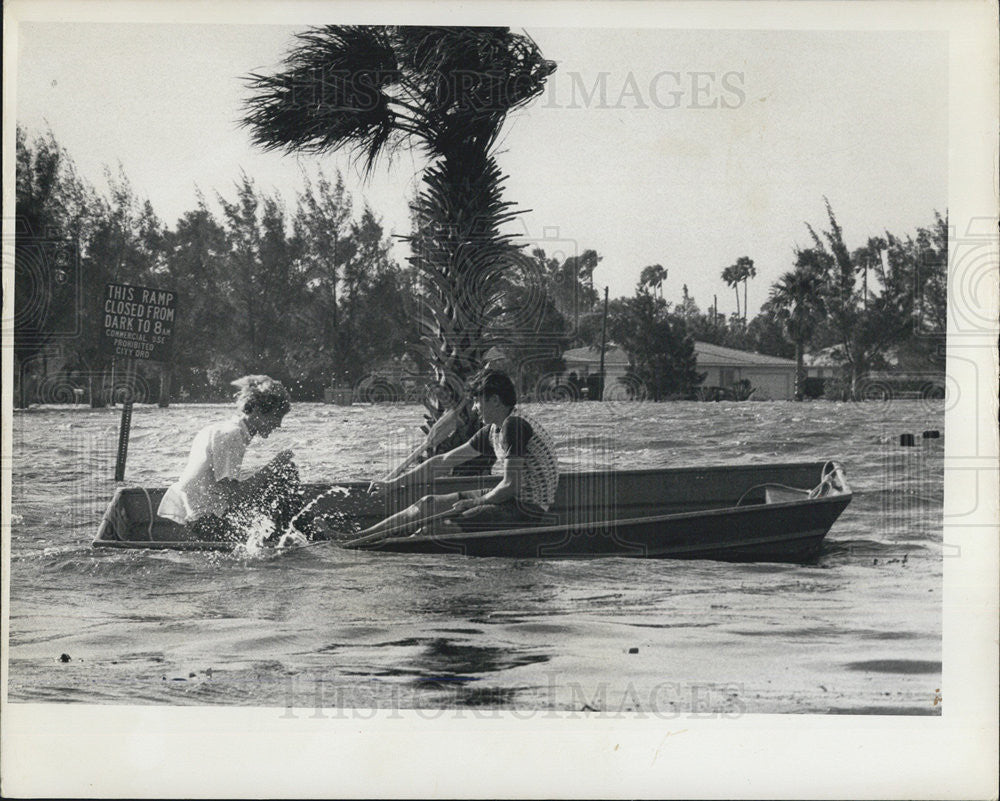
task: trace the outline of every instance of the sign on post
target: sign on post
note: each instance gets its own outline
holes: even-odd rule
[[[115,358],[162,362],[171,359],[171,337],[175,321],[177,296],[175,292],[131,285],[108,283],[102,307],[103,319],[101,342],[102,352]]]
[[[171,354],[171,338],[175,321],[177,295],[172,291],[128,285],[108,283],[102,304],[103,322],[101,334],[101,351],[115,360],[123,359],[134,365],[134,361],[160,362],[169,361]],[[131,390],[123,405],[115,472],[115,480],[121,483],[124,479],[133,404]]]

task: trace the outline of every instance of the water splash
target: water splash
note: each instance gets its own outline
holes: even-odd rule
[[[297,533],[309,539],[309,533],[300,529],[297,524],[304,515],[308,515],[315,506],[322,500],[339,494],[345,498],[350,497],[350,489],[340,485],[335,485],[325,490],[303,506],[291,519],[285,529],[284,537],[291,537]],[[337,520],[342,523],[347,521],[349,517],[345,512],[335,511],[322,516],[328,521]],[[311,522],[312,518],[305,518]]]
[[[244,528],[246,532],[246,540],[236,545],[234,556],[250,558],[260,557],[267,549],[264,543],[275,534],[276,526],[274,520],[262,513],[248,514]]]

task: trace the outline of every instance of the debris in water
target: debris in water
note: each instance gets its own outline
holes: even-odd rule
[[[632,647],[628,649],[628,653],[631,654],[636,654],[640,651],[638,647]]]
[[[70,655],[66,653],[62,653],[59,659],[62,663],[67,663],[72,660],[71,659]]]

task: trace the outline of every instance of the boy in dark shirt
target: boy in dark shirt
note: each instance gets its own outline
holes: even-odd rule
[[[437,519],[425,524],[420,533],[442,533],[459,530],[479,530],[517,527],[538,523],[553,501],[558,480],[557,464],[551,438],[542,428],[513,413],[516,402],[516,391],[510,378],[500,372],[488,372],[471,389],[476,398],[474,407],[485,424],[469,441],[444,454],[432,457],[413,470],[379,486],[388,490],[415,484],[426,484],[437,475],[450,473],[456,466],[482,455],[495,455],[502,475],[501,480],[493,489],[424,496],[416,504],[362,532],[361,536],[375,539],[382,533],[391,531],[394,536],[402,536],[443,512],[455,512],[446,519]]]

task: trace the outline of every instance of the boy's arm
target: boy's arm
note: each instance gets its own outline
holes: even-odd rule
[[[449,473],[453,468],[480,455],[477,451],[468,441],[446,453],[432,457],[419,465],[412,470],[388,482],[384,482],[381,486],[387,489],[395,489],[402,486],[410,486],[430,483],[436,476]]]
[[[453,508],[457,511],[467,510],[483,504],[499,504],[517,497],[520,492],[525,460],[518,457],[508,457],[505,461],[504,472],[501,481],[492,489],[476,498],[458,501]]]
[[[235,501],[239,499],[241,491],[241,483],[238,479],[232,478],[224,478],[215,481],[215,489],[226,501],[227,505],[232,505]]]

